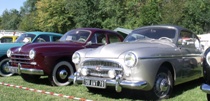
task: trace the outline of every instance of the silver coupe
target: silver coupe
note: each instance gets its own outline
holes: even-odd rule
[[[98,48],[94,49],[84,49],[77,51],[73,54],[72,60],[76,66],[77,72],[69,77],[69,80],[76,84],[82,84],[91,90],[97,88],[101,89],[105,89],[108,87],[114,87],[117,92],[121,92],[122,88],[131,89],[145,91],[145,95],[150,99],[160,99],[169,98],[174,86],[182,83],[197,79],[203,76],[202,69],[202,50],[199,39],[193,32],[185,28],[179,26],[171,25],[153,25],[151,26],[145,26],[134,30],[125,38],[124,42],[120,42],[102,46]]]

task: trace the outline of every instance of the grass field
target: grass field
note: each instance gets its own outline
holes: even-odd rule
[[[70,96],[74,96],[80,98],[84,98],[96,101],[117,101],[115,100],[122,101],[139,101],[143,100],[143,96],[136,96],[135,94],[125,91],[121,93],[117,93],[113,90],[97,90],[93,92],[87,92],[89,91],[85,87],[80,85],[78,86],[70,85],[72,86],[54,87],[50,86],[50,85],[46,77],[40,79],[40,81],[36,83],[37,84],[33,83],[26,82],[19,76],[14,76],[10,77],[0,77],[0,82],[8,83],[13,85],[22,86],[35,89],[47,91]],[[40,93],[22,89],[0,85],[0,101],[77,101],[75,100],[69,99],[57,96],[54,96]],[[194,81],[179,85],[175,87],[171,98],[170,99],[162,100],[165,101],[206,101],[206,94],[200,90],[200,85],[202,84],[202,80],[196,80]]]

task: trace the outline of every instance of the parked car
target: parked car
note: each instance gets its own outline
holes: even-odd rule
[[[10,72],[7,71],[5,65],[6,67],[6,64],[9,60],[7,56],[7,50],[13,47],[18,47],[22,46],[27,43],[45,42],[49,42],[56,41],[61,38],[62,34],[50,32],[26,32],[22,34],[18,37],[18,39],[13,43],[0,43],[0,48],[1,46],[0,51],[0,76],[10,76],[14,74]]]
[[[210,101],[210,48],[207,48],[203,55],[203,74],[204,80],[205,82],[201,85],[200,89],[201,87],[201,90],[207,94],[207,100]]]
[[[39,43],[27,44],[19,48],[12,48],[7,52],[8,57],[10,57],[10,62],[8,68],[9,71],[15,73],[19,73],[24,80],[31,82],[37,81],[40,77],[41,76],[48,76],[51,85],[56,86],[64,86],[70,84],[69,80],[68,82],[68,77],[75,72],[75,67],[71,60],[72,56],[73,53],[77,50],[85,48],[95,48],[99,46],[115,42],[118,42],[123,41],[124,38],[119,34],[116,32],[108,30],[96,28],[80,28],[78,29],[74,29],[67,32],[66,32],[60,40],[60,42],[46,43]]]
[[[123,88],[130,89],[140,90],[144,92],[145,96],[156,100],[159,99],[168,98],[173,90],[174,85],[176,85],[202,77],[201,54],[202,53],[201,48],[200,42],[198,38],[194,33],[187,29],[179,26],[171,25],[154,25],[152,26],[147,26],[135,29],[125,38],[124,42],[120,42],[102,46],[95,49],[84,49],[76,51],[72,56],[72,60],[76,67],[76,72],[69,77],[69,81],[73,81],[75,85],[76,84],[82,84],[91,90],[97,88],[101,89],[105,89],[108,87],[114,87],[117,92],[121,92]]]
[[[18,37],[19,36],[4,36],[0,38],[0,43],[10,43],[15,42]]]

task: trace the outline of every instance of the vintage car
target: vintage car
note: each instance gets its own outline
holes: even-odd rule
[[[210,101],[210,47],[208,48],[207,48],[203,55],[203,74],[204,80],[205,82],[200,86],[202,87],[200,87],[203,92],[207,93],[207,100]]]
[[[125,38],[124,42],[120,42],[106,45],[99,47],[95,49],[84,49],[76,51],[72,56],[72,60],[75,65],[77,70],[74,74],[69,77],[69,81],[73,81],[74,84],[82,84],[91,90],[96,88],[105,89],[108,87],[110,88],[114,87],[117,92],[121,92],[122,88],[129,89],[133,89],[137,91],[142,90],[147,98],[158,99],[168,98],[172,91],[174,85],[176,85],[202,77],[202,69],[201,62],[202,55],[201,49],[200,42],[197,36],[189,30],[185,28],[179,26],[171,25],[154,25],[152,26],[147,26],[135,29]]]
[[[0,38],[0,43],[10,43],[15,42],[18,37],[19,36],[4,36]]]
[[[73,53],[77,50],[85,48],[95,48],[99,46],[115,42],[120,42],[124,39],[121,35],[114,31],[96,28],[79,28],[77,29],[73,29],[67,32],[60,38],[60,42],[46,43],[39,43],[27,44],[21,47],[11,48],[9,51],[8,49],[7,56],[11,58],[7,67],[8,71],[20,74],[22,78],[26,81],[32,82],[37,81],[40,77],[41,76],[48,76],[51,85],[56,86],[64,86],[69,84],[68,77],[75,72],[75,67],[71,60]]]
[[[31,43],[44,42],[50,42],[59,40],[63,34],[56,33],[50,32],[26,32],[22,34],[18,37],[18,39],[13,43],[0,43],[0,48],[1,46],[0,51],[0,76],[10,76],[14,74],[5,70],[6,68],[5,69],[6,64],[8,61],[9,60],[7,56],[7,50],[13,47],[18,47],[22,46],[27,43]]]

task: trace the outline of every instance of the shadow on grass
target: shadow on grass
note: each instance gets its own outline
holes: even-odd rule
[[[94,94],[100,94],[102,96],[111,98],[116,100],[121,99],[132,100],[130,101],[135,100],[147,100],[145,96],[145,92],[142,91],[132,90],[123,89],[122,92],[118,93],[113,89],[115,88],[111,88],[107,89],[91,89],[90,92]],[[171,96],[171,98],[175,97],[182,94],[183,93],[188,90],[193,89],[199,86],[203,83],[203,79],[200,79],[196,80],[185,83],[175,86]]]
[[[203,78],[201,78],[199,79],[185,83],[175,86],[173,92],[171,96],[172,98],[182,94],[183,93],[188,90],[193,89],[199,86],[202,86],[200,85],[204,82]]]
[[[35,81],[27,81],[27,82],[36,84],[43,85],[51,86],[50,82],[47,76],[46,77],[44,76],[39,79]]]

